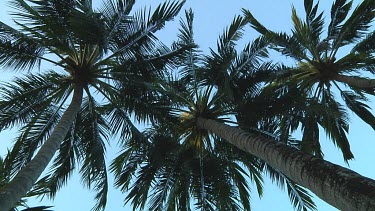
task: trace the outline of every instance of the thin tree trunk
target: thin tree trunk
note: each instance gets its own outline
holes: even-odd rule
[[[332,76],[334,81],[335,80],[344,83],[345,83],[351,86],[361,88],[371,88],[375,87],[375,79],[362,78],[362,77],[355,76],[351,76],[341,75],[337,74]]]
[[[82,101],[83,95],[83,90],[82,86],[76,85],[74,91],[72,101],[58,123],[48,139],[45,142],[34,158],[15,176],[13,180],[2,189],[0,193],[0,211],[8,211],[15,206],[16,203],[29,191],[45,169],[49,163],[52,159],[55,153],[66,136],[76,116],[79,111]]]
[[[298,150],[288,146],[283,143],[277,142],[262,136],[251,134],[236,127],[229,126],[212,120],[202,118],[198,118],[197,124],[201,129],[205,129],[223,138],[240,149],[250,153],[255,156],[263,160],[273,167],[279,170],[284,174],[297,183],[309,189],[324,201],[341,210],[346,211],[368,211],[375,210],[375,180],[362,176],[355,172]]]

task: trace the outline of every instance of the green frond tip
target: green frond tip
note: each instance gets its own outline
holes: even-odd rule
[[[39,206],[37,207],[27,208],[20,211],[54,211],[52,210],[48,209],[54,207],[52,206]]]

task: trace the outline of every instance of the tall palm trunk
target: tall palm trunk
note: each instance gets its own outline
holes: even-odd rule
[[[197,123],[198,127],[209,131],[223,138],[240,149],[250,153],[255,156],[263,160],[273,167],[279,170],[295,182],[309,189],[319,197],[328,203],[337,208],[344,211],[364,211],[375,210],[375,180],[364,177],[353,171],[323,160],[283,144],[258,135],[251,134],[235,127],[230,126],[211,120],[202,118],[198,118]]]
[[[81,85],[76,85],[74,91],[73,97],[71,103],[63,115],[48,139],[45,142],[39,151],[33,159],[15,176],[13,180],[0,191],[0,211],[8,211],[29,191],[45,169],[49,163],[52,159],[55,153],[58,149],[61,143],[64,139],[70,128],[78,112],[79,112],[82,101],[83,95],[83,89]]]
[[[340,82],[345,83],[353,87],[364,88],[374,88],[375,86],[375,79],[361,78],[363,77],[353,76],[349,76],[336,74],[335,76],[334,74],[332,79]]]

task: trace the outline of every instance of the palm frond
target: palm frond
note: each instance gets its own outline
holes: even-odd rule
[[[139,209],[144,209],[145,206],[147,201],[149,191],[152,186],[152,184],[154,180],[154,174],[155,176],[157,170],[154,166],[154,165],[149,162],[148,162],[141,166],[135,181],[131,187],[131,189],[128,193],[125,200],[126,200],[125,203],[127,203],[131,200],[132,205],[134,210],[138,208]]]
[[[50,174],[41,179],[38,183],[41,187],[48,188],[48,196],[53,199],[56,195],[58,190],[62,188],[65,184],[66,185],[76,166],[77,157],[77,150],[73,143],[73,138],[66,137],[68,138],[62,143],[57,156],[54,161],[50,170]]]
[[[273,49],[283,54],[283,55],[288,56],[296,60],[297,61],[301,61],[305,60],[309,61],[310,60],[308,56],[307,55],[307,50],[301,43],[300,44],[296,38],[285,33],[273,33],[269,35],[267,35],[269,40],[274,44]]]
[[[374,18],[375,18],[374,14],[375,6],[372,0],[364,0],[355,9],[349,18],[345,22],[342,26],[339,34],[333,43],[334,49],[338,49],[339,47],[347,45],[351,43],[356,42],[367,32],[371,25],[370,25]]]
[[[270,177],[271,181],[276,183],[281,189],[287,189],[290,200],[295,209],[299,211],[316,210],[317,210],[317,208],[315,204],[312,200],[312,196],[311,195],[307,190],[302,187],[298,185],[283,174],[276,169],[275,169],[267,164],[266,163],[264,167],[266,172]]]
[[[122,27],[126,27],[126,23],[130,21],[131,21],[131,17],[129,14],[135,3],[135,0],[115,1],[111,0],[109,1],[105,1],[102,6],[99,10],[106,20],[105,22],[107,33],[107,41],[105,42],[110,42],[113,36],[117,36],[115,35],[120,31]]]
[[[106,205],[108,188],[108,182],[105,158],[106,141],[109,137],[110,131],[108,124],[101,114],[97,104],[90,94],[87,99],[83,102],[82,109],[82,122],[79,126],[75,128],[80,136],[78,149],[82,152],[83,165],[80,169],[82,180],[90,189],[93,185],[93,189],[97,192],[95,198],[97,202],[93,210],[102,210]]]
[[[292,31],[293,35],[292,34],[293,38],[297,40],[299,44],[300,44],[307,49],[313,58],[319,59],[319,53],[316,48],[320,41],[320,36],[322,33],[323,25],[324,25],[322,17],[323,13],[321,13],[316,17],[317,10],[318,8],[318,4],[312,6],[313,0],[305,0],[306,21],[304,21],[297,15],[297,11],[293,6],[292,11],[292,19],[294,27]]]
[[[182,7],[185,1],[175,2],[171,2],[167,1],[156,8],[152,14],[145,9],[138,12],[134,14],[130,22],[122,29],[115,35],[111,41],[113,43],[111,49],[113,53],[102,61],[105,61],[115,56],[122,55],[126,58],[132,58],[137,51],[151,51],[155,45],[156,37],[152,34],[163,28],[166,22],[169,21],[175,17]]]
[[[108,113],[108,124],[111,125],[111,130],[113,134],[113,135],[118,134],[120,134],[120,138],[121,142],[123,140],[132,139],[132,137],[136,138],[136,139],[144,137],[141,133],[133,123],[130,118],[129,114],[127,113],[125,109],[112,106],[113,105],[108,105],[106,109]]]
[[[111,166],[117,176],[116,183],[124,191],[128,191],[126,201],[131,201],[135,209],[145,209],[146,203],[149,210],[170,209],[174,209],[179,208],[189,210],[191,204],[190,200],[195,199],[194,207],[208,210],[223,209],[238,210],[242,209],[249,210],[250,208],[249,197],[250,191],[246,177],[254,178],[257,182],[261,181],[261,177],[259,173],[261,168],[254,165],[247,155],[240,158],[233,151],[237,152],[241,150],[237,150],[227,144],[218,151],[211,151],[203,149],[203,154],[197,148],[190,146],[185,146],[169,132],[169,129],[157,127],[146,132],[149,136],[149,142],[142,141],[137,144],[133,145],[133,141],[129,142],[126,150],[115,161]],[[256,171],[248,174],[238,162],[245,162],[249,169]],[[203,155],[203,160],[199,157]]]
[[[219,40],[217,44],[217,48],[219,53],[221,54],[225,52],[227,50],[233,47],[234,47],[236,41],[238,41],[243,35],[243,29],[246,24],[246,20],[242,17],[240,16],[236,16],[230,25],[220,37],[219,35]]]
[[[243,50],[241,52],[238,58],[236,58],[234,67],[231,68],[233,73],[234,69],[235,70],[242,73],[246,73],[249,70],[255,69],[255,67],[260,66],[260,62],[261,64],[263,59],[268,57],[268,52],[266,48],[268,45],[268,41],[264,38],[266,37],[258,37],[253,41],[245,46]]]
[[[74,143],[77,138],[77,134],[75,130],[73,125],[72,128],[61,145],[56,157],[55,158],[50,169],[49,173],[38,181],[32,191],[39,196],[46,194],[49,198],[54,199],[58,191],[65,185],[66,185],[76,166],[76,162],[78,161],[78,156],[80,156],[79,152]],[[77,124],[78,120],[76,120],[74,124]]]
[[[353,48],[351,52],[362,52],[373,53],[375,48],[375,44],[374,46],[375,40],[375,32],[371,32],[362,40],[356,44]]]
[[[302,124],[303,135],[301,145],[301,150],[307,152],[316,156],[320,158],[323,158],[323,154],[321,150],[321,146],[319,140],[319,127],[318,123],[315,118],[310,116],[306,116]]]
[[[332,5],[331,10],[331,19],[330,23],[328,27],[328,33],[327,35],[328,39],[333,39],[338,36],[342,27],[342,23],[346,18],[352,6],[353,1],[340,0],[336,0]]]
[[[319,123],[324,129],[327,135],[342,152],[343,153],[343,157],[346,162],[350,159],[355,158],[351,151],[349,141],[347,137],[348,129],[349,131],[349,126],[345,111],[339,103],[333,100],[333,97],[331,93],[323,92],[323,97],[322,101],[328,104],[329,109],[324,112],[329,112],[329,110],[334,111],[340,116],[336,116],[329,113],[325,114]]]
[[[48,73],[41,75],[31,75],[27,78],[16,78],[13,83],[4,84],[0,89],[0,94],[4,100],[0,102],[0,108],[2,112],[0,114],[0,130],[11,127],[16,124],[20,124],[22,125],[26,123],[38,112],[45,110],[50,103],[61,103],[65,99],[69,92],[68,90],[64,89],[67,84],[61,83],[60,86],[56,86],[56,82],[63,80],[63,76],[59,74]]]
[[[246,20],[251,26],[253,28],[257,31],[263,35],[266,35],[274,33],[269,30],[256,19],[249,10],[243,9],[242,10],[242,11],[244,15]]]
[[[323,17],[323,12],[317,14],[319,4],[317,2],[314,6],[313,4],[314,0],[305,0],[304,3],[305,10],[306,16],[305,21],[309,31],[309,38],[312,42],[312,44],[316,44],[319,43],[320,37],[323,31],[324,22]]]
[[[69,31],[73,34],[70,39],[77,40],[76,42],[80,43],[84,43],[86,45],[96,45],[100,48],[100,53],[104,53],[108,51],[107,31],[105,31],[105,27],[104,20],[102,20],[100,13],[85,13],[78,11],[74,11],[70,17],[69,26]]]
[[[20,26],[21,30],[24,34],[32,36],[37,40],[45,47],[51,51],[56,53],[60,53],[64,51],[68,51],[72,44],[72,39],[69,27],[69,20],[74,9],[76,10],[77,2],[72,0],[64,1],[33,1],[15,0],[11,2],[11,6],[17,11],[12,14],[15,18],[15,23]],[[31,2],[32,4],[26,3]]]
[[[115,187],[121,187],[121,191],[127,191],[131,184],[131,180],[137,169],[144,161],[147,157],[148,147],[149,149],[150,144],[146,135],[142,133],[140,136],[133,136],[126,141],[123,152],[119,153],[121,154],[115,158],[111,164],[110,169],[115,175],[116,178],[115,183]]]
[[[45,49],[36,43],[28,43],[24,40],[11,41],[7,40],[0,40],[0,63],[2,67],[18,70],[31,70],[36,66],[40,67],[41,61],[45,52]]]
[[[343,91],[342,90],[341,95],[349,109],[351,110],[359,117],[374,129],[375,129],[375,118],[373,114],[369,111],[370,107],[361,101],[366,101],[367,99],[363,96],[361,96],[352,92],[347,91]]]
[[[10,171],[10,175],[15,175],[20,170],[31,160],[33,156],[36,151],[49,136],[52,131],[54,127],[57,123],[61,116],[61,113],[57,107],[53,108],[48,108],[45,112],[41,113],[33,118],[31,120],[28,124],[21,128],[20,133],[12,149],[8,154],[6,160],[6,166]]]
[[[361,71],[359,70],[367,71],[371,72],[371,68],[375,63],[375,61],[373,57],[370,53],[365,52],[361,52],[359,53],[349,53],[336,61],[337,68],[340,70],[339,73],[353,73]]]

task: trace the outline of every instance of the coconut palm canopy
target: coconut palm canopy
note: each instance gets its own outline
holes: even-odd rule
[[[248,152],[261,151],[256,155],[272,163],[273,167],[279,168],[294,179],[312,190],[320,197],[339,209],[362,210],[372,209],[373,205],[375,186],[375,181],[338,167],[305,153],[299,154],[295,159],[302,158],[298,162],[288,155],[293,153],[293,149],[275,141],[285,139],[285,137],[270,136],[274,138],[274,143],[267,143],[264,137],[270,131],[262,131],[257,127],[277,126],[286,114],[288,118],[294,118],[301,122],[297,113],[284,113],[281,119],[272,118],[272,107],[270,115],[260,115],[246,106],[251,104],[262,107],[264,104],[255,104],[252,99],[264,94],[258,90],[257,82],[267,82],[263,75],[263,80],[257,81],[257,73],[265,75],[272,75],[272,69],[277,70],[272,64],[261,65],[257,57],[267,56],[264,38],[258,39],[249,45],[245,45],[245,49],[239,54],[235,49],[235,43],[242,35],[242,27],[246,24],[246,20],[238,16],[219,39],[217,52],[211,49],[211,55],[205,56],[203,60],[204,66],[195,65],[192,61],[199,61],[199,57],[191,53],[188,59],[191,63],[182,69],[182,80],[188,81],[193,78],[192,92],[195,97],[185,99],[187,110],[181,109],[174,109],[182,112],[179,117],[183,136],[182,140],[185,145],[200,147],[212,150],[218,143],[217,139],[212,139],[209,132],[213,132],[213,136],[219,134],[231,143]],[[282,105],[288,103],[295,107],[297,103],[306,103],[293,110],[301,109],[306,114],[318,116],[322,126],[343,151],[344,159],[350,159],[352,155],[349,149],[345,131],[336,123],[345,120],[341,107],[328,101],[319,101],[309,98],[307,93],[295,93],[291,95],[289,90],[287,97],[292,97],[296,99],[277,99],[272,102],[283,102],[283,104],[272,104],[282,110],[287,106]],[[222,123],[228,122],[228,111],[235,111],[236,118],[242,131],[234,132],[235,129],[229,127]],[[211,95],[212,88],[208,88],[206,93],[200,94],[196,89],[201,85],[216,85],[220,97]],[[352,188],[351,184],[358,181],[358,185],[363,184],[369,185],[361,197],[355,198],[357,188]],[[174,185],[181,180],[172,176],[166,177],[160,176],[164,179],[170,181],[171,187],[166,183],[164,191],[172,190],[173,195]],[[247,136],[244,130],[255,130],[248,126],[256,126],[257,132],[263,132],[262,136],[251,134]],[[306,139],[308,129],[304,128],[305,133],[302,141],[292,146],[297,147],[302,145],[302,150],[309,151],[303,148],[303,144],[310,140]],[[306,201],[295,200],[304,205],[298,207],[302,209],[315,207]],[[137,182],[144,182],[145,177],[142,171],[137,174]],[[133,165],[134,159],[146,156],[138,153],[129,161]],[[123,179],[130,174],[124,166]],[[290,90],[300,91],[300,87],[290,86]],[[273,157],[277,153],[278,149],[286,154]],[[319,135],[319,131],[314,130],[313,139]],[[333,174],[342,171],[348,178],[341,178],[341,173]],[[170,200],[166,200],[167,208],[171,204]],[[124,159],[129,159],[128,150]],[[319,166],[328,168],[324,171],[323,168],[318,170]],[[240,142],[240,137],[248,136]],[[346,181],[341,185],[337,185],[340,181]],[[354,197],[347,196],[346,193],[351,193]],[[314,187],[321,187],[325,190],[320,190]],[[301,176],[308,172],[309,176]],[[244,114],[249,120],[243,119]],[[200,75],[205,75],[198,81]],[[302,168],[298,167],[300,161]],[[288,139],[287,144],[292,144]],[[145,161],[148,165],[151,161]],[[275,150],[271,149],[274,144]],[[127,184],[126,179],[122,182]],[[166,175],[176,175],[171,173]],[[315,172],[320,172],[318,176]],[[148,181],[152,181],[151,176]],[[311,121],[308,117],[304,117]]]
[[[143,138],[129,139],[126,148],[114,162],[112,166],[116,176],[116,184],[127,194],[126,201],[131,202],[135,209],[148,209],[189,210],[194,209],[213,210],[217,209],[244,210],[250,210],[250,183],[254,183],[260,197],[263,192],[262,176],[266,174],[281,187],[286,188],[293,205],[299,210],[315,209],[315,205],[307,191],[295,183],[282,173],[268,165],[261,160],[242,151],[205,130],[198,127],[197,118],[202,117],[226,123],[231,123],[229,117],[234,114],[234,106],[229,103],[222,93],[215,95],[212,86],[205,86],[208,82],[200,77],[210,71],[216,71],[205,60],[215,64],[220,63],[221,59],[203,57],[197,49],[192,49],[183,55],[183,64],[179,70],[178,77],[161,84],[160,88],[174,97],[174,104],[169,104],[159,109],[170,109],[170,114],[165,115],[164,121],[143,133]],[[241,22],[246,23],[242,17],[236,17],[218,42],[220,47],[218,51],[231,42],[232,34]],[[186,42],[193,40],[193,15],[191,11],[186,13],[187,23],[181,23],[187,31],[182,31],[180,38]],[[248,45],[240,55],[246,54],[246,58],[254,58],[251,62],[255,62],[258,56],[259,45]],[[254,133],[262,133],[255,122],[255,127],[251,128]],[[250,90],[254,92],[260,91],[255,88]],[[254,122],[258,121],[254,112]],[[239,59],[233,56],[234,63]],[[218,54],[212,50],[213,56]],[[252,81],[249,75],[248,82]],[[259,54],[265,56],[265,52]],[[237,66],[232,69],[237,70]],[[198,79],[203,79],[201,83]]]
[[[123,111],[133,111],[138,114],[141,115],[140,119],[144,119],[141,117],[145,114],[134,109],[138,107],[135,105],[139,105],[143,106],[147,104],[142,103],[142,101],[133,101],[131,96],[127,98],[123,98],[121,101],[127,102],[128,107],[120,107],[126,105],[122,105],[116,108],[108,110],[108,105],[110,102],[108,98],[106,99],[107,103],[100,104],[102,103],[102,101],[96,102],[98,104],[97,108],[97,112],[95,115],[103,114],[103,115],[103,117],[107,117],[104,114],[114,114],[115,112],[117,117],[120,116],[125,118],[110,118],[110,120],[112,120],[110,125],[116,125],[116,130],[117,132],[125,128],[125,132],[126,128],[132,131],[132,135],[138,135],[141,137],[147,137],[155,143],[139,142],[141,145],[139,148],[143,148],[141,147],[147,148],[152,150],[148,152],[143,154],[142,150],[140,155],[146,155],[137,161],[144,163],[142,165],[146,163],[146,164],[150,162],[148,161],[156,160],[162,161],[160,166],[150,166],[148,167],[154,168],[158,168],[159,172],[169,173],[164,169],[171,169],[175,171],[168,171],[174,173],[178,174],[180,169],[176,168],[175,169],[173,164],[175,164],[175,159],[182,158],[179,156],[183,156],[186,152],[186,148],[182,147],[181,148],[181,143],[183,147],[184,142],[180,139],[179,140],[178,138],[179,142],[176,142],[175,138],[176,138],[174,133],[171,133],[171,131],[167,131],[159,132],[160,136],[155,136],[155,135],[154,131],[158,131],[153,129],[146,132],[142,135],[140,132],[136,131],[135,127],[132,127],[130,123],[127,119],[127,117],[126,119],[127,113]],[[209,193],[211,192],[208,192],[213,190],[211,190],[200,191],[199,192],[199,187],[202,187],[199,182],[199,181],[203,181],[201,176],[206,176],[205,174],[202,174],[202,172],[196,169],[201,169],[202,166],[205,166],[205,162],[202,162],[202,153],[207,155],[210,159],[208,160],[212,163],[217,163],[218,160],[215,160],[216,158],[214,153],[212,153],[205,148],[204,149],[197,147],[198,146],[194,143],[198,143],[199,142],[190,141],[185,143],[193,143],[188,145],[192,146],[196,151],[195,147],[196,148],[200,151],[192,152],[193,153],[187,152],[191,154],[188,157],[193,159],[187,159],[185,163],[189,170],[191,176],[197,180],[194,181],[198,181],[198,186],[192,186],[194,191],[197,191],[194,197],[202,198],[200,197],[205,195],[205,191]],[[89,126],[91,122],[96,122],[94,121],[90,121],[94,119],[90,117],[89,116],[89,112],[85,112],[91,110],[89,109],[83,110],[82,108],[82,110],[79,114],[84,114],[81,116],[86,116],[84,117],[79,117],[79,115],[77,117],[84,119],[86,118],[86,124],[82,124],[81,128],[78,127],[78,124],[74,124],[77,125],[77,130],[74,128],[70,128],[70,134],[75,134],[78,140],[82,138],[82,134],[78,133],[74,133],[74,130],[78,131],[78,130],[78,128],[80,132],[83,127],[82,131],[87,131],[91,130],[91,126]],[[133,193],[128,199],[134,202],[134,204],[138,204],[138,205],[142,206],[143,200],[145,196],[135,190]],[[149,92],[144,92],[149,89],[148,83],[147,85],[143,84],[141,85],[140,85],[139,89],[135,89],[140,91],[140,93],[148,93]],[[157,198],[155,195],[151,204],[152,204],[156,207],[160,205],[160,200],[164,199],[161,197]],[[129,86],[119,86],[120,90],[124,93],[128,93],[129,94],[131,89],[129,89]],[[51,175],[47,175],[42,181],[47,183],[48,184],[54,184],[50,182],[54,180],[52,179]],[[226,196],[224,195],[219,195],[223,193],[218,193],[212,198],[208,198],[209,202],[215,202],[216,199],[220,198],[220,196]],[[218,169],[222,172],[224,172],[228,171],[228,167],[229,167],[233,164],[229,164],[231,165],[225,166],[221,165]],[[136,78],[132,76],[127,76],[131,79],[126,82],[135,82],[135,84],[139,85],[139,84],[137,80],[131,80]],[[166,141],[167,143],[167,146],[173,146],[171,150],[165,147],[165,143],[161,142],[159,142],[160,138]],[[197,95],[193,94],[187,99],[191,101],[189,102],[194,102],[193,98],[194,99]],[[152,95],[148,95],[146,94],[144,98],[142,99],[148,99],[146,100],[152,99]],[[206,178],[208,182],[213,182],[208,184],[214,184],[215,181],[209,180],[213,178],[210,178],[208,174],[207,176],[209,177]],[[182,195],[178,195],[179,199],[183,200],[178,202],[183,204],[184,196]],[[124,137],[129,138],[127,139],[132,138],[137,139],[134,136],[126,137],[126,135],[131,133],[123,133]],[[164,186],[161,179],[159,189],[155,189],[155,192]],[[151,107],[144,108],[146,107],[142,107],[143,110],[152,111]],[[228,101],[233,100],[233,98],[229,99],[222,100],[228,105]],[[97,94],[102,98],[104,97],[104,93],[96,92],[100,94]],[[257,123],[257,122],[258,121],[254,121],[246,124],[253,125]],[[118,126],[123,124],[130,126],[128,127],[124,127],[122,128]],[[206,204],[204,203],[197,203],[197,206],[203,206]],[[192,116],[187,113],[182,116],[190,117]],[[66,140],[65,138],[65,143],[68,144],[72,142]],[[164,154],[161,157],[159,151],[166,152],[161,154]],[[164,160],[159,158],[164,156],[165,157],[167,158]],[[87,105],[91,104],[89,103],[85,103],[85,99],[83,105]],[[150,81],[153,81],[154,77],[150,77]],[[178,188],[182,186],[175,185],[177,186],[173,186],[178,189]],[[221,57],[220,52],[215,52],[216,53]],[[149,177],[144,177],[146,182]],[[180,121],[176,121],[175,124],[177,125]],[[153,118],[152,114],[147,116]],[[81,148],[76,151],[80,152],[82,148]],[[95,90],[90,86],[91,88],[88,90]],[[242,118],[242,120],[249,119],[247,118]],[[137,150],[138,148],[133,148],[133,150]],[[211,56],[215,57],[216,55],[214,54]],[[191,74],[191,77],[193,76],[194,78],[194,74]],[[206,84],[212,84],[212,80],[211,82]],[[117,96],[117,93],[112,94]],[[112,96],[113,95],[107,94],[108,96]],[[123,120],[123,123],[118,123]],[[232,95],[235,97],[236,93]],[[89,99],[89,97],[87,94],[87,99]],[[71,139],[72,141],[72,137],[67,137]],[[64,148],[68,150],[69,147]],[[48,186],[52,188],[53,190],[53,186]],[[204,190],[204,188],[201,188],[200,190]],[[190,73],[194,72],[195,71],[190,71]],[[150,76],[148,75],[141,75],[144,76]],[[237,81],[241,83],[241,80]],[[89,81],[85,81],[86,84]],[[97,122],[101,122],[103,120],[101,120]],[[165,151],[161,150],[159,149],[164,149]],[[194,167],[195,169],[191,168],[189,167]],[[184,189],[185,193],[187,189]],[[164,196],[160,194],[159,194],[159,196]],[[235,200],[231,200],[232,203]],[[194,83],[192,86],[195,87]],[[99,123],[103,126],[104,124]],[[187,105],[192,105],[191,103]],[[88,107],[90,106],[86,106],[86,109]],[[240,115],[246,115],[244,114],[246,113],[242,114]],[[159,191],[158,193],[163,193]],[[179,192],[183,194],[184,192]],[[169,142],[171,144],[169,145],[168,144]],[[88,168],[88,165],[85,166]],[[139,181],[142,183],[142,180]],[[47,187],[45,186],[40,186],[43,187]],[[145,13],[141,13],[139,14],[143,14]],[[247,82],[246,80],[243,82]],[[96,98],[96,94],[94,94]],[[81,106],[81,107],[85,107],[85,106]],[[169,139],[173,139],[172,141]],[[136,144],[133,146],[137,146]],[[139,94],[138,96],[135,97],[139,97]],[[214,61],[216,60],[211,60]],[[123,84],[118,84],[121,85]],[[124,95],[127,96],[129,95]],[[135,102],[137,103],[132,103]],[[195,110],[190,110],[193,111]],[[284,139],[287,140],[289,139]],[[193,155],[195,156],[190,156]],[[60,162],[63,160],[59,161]],[[70,163],[68,166],[69,167]],[[125,179],[127,178],[122,178]]]
[[[106,205],[108,186],[105,158],[106,145],[111,136],[121,132],[121,136],[132,136],[134,127],[128,116],[134,114],[140,122],[152,118],[152,109],[139,105],[150,105],[157,97],[157,93],[150,91],[147,84],[154,82],[168,74],[167,67],[172,66],[179,54],[189,48],[185,43],[175,43],[171,49],[158,41],[154,33],[164,27],[165,23],[177,15],[184,2],[165,2],[152,11],[145,9],[130,14],[135,1],[106,1],[97,9],[93,8],[92,1],[77,0],[59,1],[33,1],[15,0],[10,2],[11,6],[17,9],[13,14],[16,28],[0,22],[0,65],[11,70],[24,72],[24,76],[16,78],[12,81],[1,85],[0,120],[0,131],[20,126],[19,135],[7,158],[6,167],[14,178],[1,193],[0,207],[12,206],[18,199],[8,202],[12,191],[17,194],[22,191],[14,187],[22,188],[24,195],[28,191],[57,151],[50,172],[38,183],[49,189],[49,196],[54,197],[56,193],[66,182],[78,164],[83,183],[97,192],[95,210],[103,209]],[[42,63],[52,64],[52,70],[35,72]],[[120,98],[123,103],[117,106],[107,106]],[[67,105],[71,98],[71,105]]]
[[[349,129],[349,122],[347,108],[373,128],[375,128],[375,118],[367,104],[369,95],[374,95],[374,84],[375,80],[371,78],[375,62],[373,55],[374,32],[371,27],[374,17],[375,5],[372,0],[361,1],[358,5],[354,5],[353,1],[338,0],[333,2],[330,12],[319,12],[319,2],[315,3],[311,0],[304,0],[304,17],[300,16],[296,9],[292,6],[292,18],[293,28],[290,33],[284,32],[276,32],[267,28],[258,21],[249,10],[243,9],[244,15],[252,27],[262,34],[270,44],[270,48],[293,60],[295,64],[294,66],[282,66],[276,73],[272,84],[269,88],[271,93],[274,93],[277,100],[273,103],[284,106],[291,118],[284,117],[280,124],[283,132],[294,131],[301,125],[303,132],[303,149],[319,156],[323,155],[319,141],[319,131],[322,127],[328,136],[341,150],[345,160],[352,159],[353,156],[347,136]],[[288,99],[287,95],[291,95],[292,103],[284,104],[281,99]],[[324,118],[325,113],[335,114],[330,118]],[[297,100],[298,96],[302,97],[302,101]],[[317,106],[321,109],[309,109]],[[325,16],[329,17],[328,24]],[[337,95],[342,96],[339,100]]]

